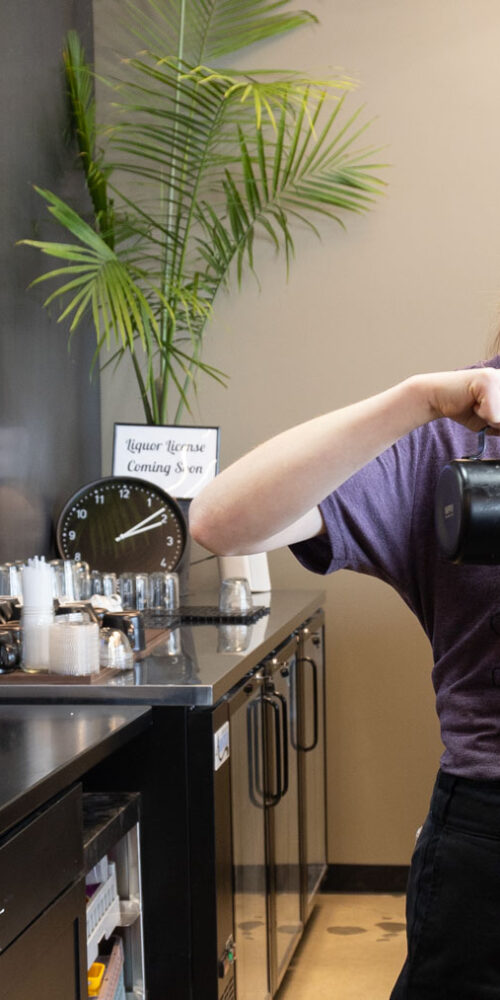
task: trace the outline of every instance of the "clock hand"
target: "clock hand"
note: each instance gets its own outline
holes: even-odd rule
[[[132,537],[140,533],[148,531],[161,526],[166,522],[163,521],[159,521],[152,524],[141,527],[131,529],[123,533],[115,538],[116,542]]]
[[[125,538],[134,533],[144,525],[160,514],[165,513],[165,508],[160,507],[159,509],[153,512],[141,521],[127,530],[117,537],[116,536],[115,541],[121,540]]]

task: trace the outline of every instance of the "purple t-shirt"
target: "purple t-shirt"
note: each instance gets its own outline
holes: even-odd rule
[[[301,563],[315,572],[325,574],[344,567],[382,579],[395,588],[420,621],[432,645],[434,657],[433,682],[445,751],[441,763],[445,771],[469,777],[500,779],[500,566],[454,565],[441,554],[434,527],[434,499],[437,480],[442,469],[451,459],[477,453],[478,436],[450,420],[442,419],[416,429],[354,475],[320,504],[327,533],[290,547]],[[488,437],[485,458],[500,458],[500,438]],[[490,364],[500,368],[500,357]]]

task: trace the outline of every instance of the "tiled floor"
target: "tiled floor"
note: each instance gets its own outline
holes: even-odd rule
[[[367,894],[323,894],[320,898],[279,992],[279,1000],[389,1000],[390,993],[404,961],[406,952],[405,927],[405,895]]]

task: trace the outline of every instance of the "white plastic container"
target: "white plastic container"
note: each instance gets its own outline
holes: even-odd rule
[[[116,864],[109,862],[109,875],[106,881],[99,886],[87,904],[86,913],[87,943],[87,966],[91,966],[98,956],[98,945],[103,937],[109,938],[120,921],[120,902],[117,889],[116,870]]]
[[[33,557],[21,570],[23,607],[22,612],[22,669],[28,672],[48,672],[50,663],[49,634],[54,618],[53,590],[54,584],[52,567],[43,558]]]
[[[99,671],[99,627],[97,622],[91,621],[88,615],[84,613],[77,613],[58,616],[50,627],[49,634],[49,647],[50,667],[51,671],[60,674],[79,676],[91,674]]]

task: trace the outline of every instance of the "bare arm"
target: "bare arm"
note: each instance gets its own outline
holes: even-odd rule
[[[500,431],[500,371],[490,367],[461,371],[414,376],[373,397],[315,418],[282,433],[259,446],[224,471],[193,500],[190,511],[190,526],[193,537],[212,552],[229,555],[264,551],[318,534],[324,529],[317,504],[355,472],[408,432],[423,424],[440,417],[449,417],[477,432],[486,425]]]

